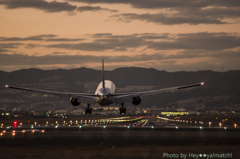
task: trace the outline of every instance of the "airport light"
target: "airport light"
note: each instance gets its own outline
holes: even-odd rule
[[[81,127],[83,126],[79,126],[79,129],[83,128]]]
[[[130,126],[127,126],[127,128],[130,128]]]
[[[3,136],[3,133],[0,133],[1,136]]]
[[[58,126],[55,126],[55,128],[58,128]]]
[[[152,130],[154,127],[155,126],[151,126]]]
[[[228,128],[224,127],[225,130]]]
[[[107,126],[103,126],[104,130],[106,127]]]
[[[234,124],[235,129],[237,126],[237,124]]]
[[[178,126],[176,126],[176,129],[178,129]]]
[[[42,130],[41,129],[41,133],[44,133],[46,131]]]
[[[6,133],[5,129],[4,131],[3,129],[3,133]]]
[[[36,132],[34,131],[36,130],[32,130],[32,133]]]
[[[222,123],[219,123],[220,128],[222,125]]]
[[[200,129],[202,130],[203,129],[200,125]]]
[[[15,136],[15,133],[12,133],[13,136]]]
[[[25,133],[25,130],[22,130],[22,133]]]

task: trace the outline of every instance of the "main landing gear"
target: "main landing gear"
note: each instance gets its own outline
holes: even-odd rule
[[[126,107],[124,107],[124,103],[121,103],[122,107],[120,107],[120,114],[126,114]]]
[[[92,110],[93,109],[88,107],[90,107],[90,104],[88,104],[87,108],[85,110],[85,114],[89,114],[87,113],[91,114]]]

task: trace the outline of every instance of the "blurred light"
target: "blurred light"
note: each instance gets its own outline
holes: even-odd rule
[[[55,128],[58,128],[58,126],[55,126]]]
[[[237,126],[237,124],[234,124],[235,129]]]
[[[15,133],[12,133],[13,136],[15,136]]]
[[[222,125],[222,123],[219,123],[220,128]]]
[[[213,123],[211,122],[209,122],[209,125]]]
[[[224,127],[225,130],[228,128]]]
[[[40,131],[43,133],[46,131],[42,130]]]
[[[79,126],[79,129],[83,128],[81,127],[83,126]]]
[[[7,86],[6,84],[6,88],[9,88],[8,84]]]
[[[22,130],[22,133],[25,133],[25,130]]]
[[[201,82],[201,85],[204,85],[204,82]]]
[[[201,126],[200,129],[203,129]]]
[[[106,126],[103,126],[103,128],[106,128]]]
[[[34,131],[36,130],[32,130],[32,133],[36,132]]]
[[[3,133],[6,133],[5,129],[4,131],[3,129]]]
[[[154,127],[155,126],[151,126],[152,130]]]
[[[127,126],[127,128],[130,128],[130,126]]]
[[[178,129],[178,126],[176,126],[176,129]]]
[[[3,134],[4,133],[0,133],[1,137]]]
[[[11,131],[14,133],[15,133],[15,130]]]

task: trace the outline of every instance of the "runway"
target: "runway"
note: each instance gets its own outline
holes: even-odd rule
[[[104,159],[121,158],[173,158],[173,154],[179,156],[174,158],[184,158],[180,156],[184,154],[190,159],[210,159],[199,155],[203,155],[224,154],[228,156],[224,158],[234,158],[238,159],[240,155],[239,151],[240,147],[240,129],[238,125],[238,119],[230,120],[227,122],[214,121],[209,119],[189,118],[174,119],[156,116],[130,116],[108,117],[84,116],[86,117],[76,117],[67,119],[55,118],[40,118],[9,120],[2,120],[0,131],[0,150],[1,158],[22,158],[26,159],[39,158],[39,159],[46,158],[69,158],[73,159],[86,158]]]
[[[124,117],[99,118],[93,117],[84,117],[81,119],[39,119],[11,121],[7,121],[3,122],[0,129],[1,141],[5,145],[28,145],[75,145],[140,145],[142,144],[151,145],[220,145],[218,144],[227,145],[238,145],[240,140],[240,128],[236,125],[228,123],[221,124],[198,121],[188,121],[184,120],[184,122],[176,120],[160,117],[130,116],[126,116]]]

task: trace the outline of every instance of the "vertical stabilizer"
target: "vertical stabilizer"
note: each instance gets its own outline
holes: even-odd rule
[[[102,57],[102,86],[105,91],[105,85],[104,72],[104,59]]]

